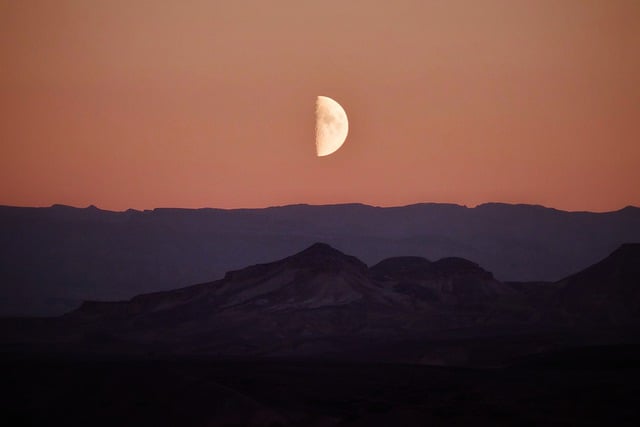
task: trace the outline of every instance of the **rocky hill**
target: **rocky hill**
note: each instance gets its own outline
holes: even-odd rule
[[[638,269],[638,245],[623,245],[601,262],[556,283],[522,284],[501,282],[477,264],[461,258],[445,258],[433,262],[421,257],[392,257],[369,268],[363,262],[324,243],[316,243],[301,252],[274,262],[256,265],[229,272],[221,279],[175,290],[139,295],[129,300],[112,302],[89,301],[64,316],[47,320],[0,322],[0,339],[5,349],[36,346],[74,352],[186,355],[219,358],[318,358],[468,365],[502,363],[528,354],[585,345],[626,343],[633,340],[640,324],[637,295],[640,273]]]

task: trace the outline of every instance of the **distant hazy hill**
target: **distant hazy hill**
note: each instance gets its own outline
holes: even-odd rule
[[[221,210],[217,209],[157,209],[149,211],[110,212],[92,207],[81,209],[58,205],[47,208],[0,207],[0,314],[53,314],[67,311],[85,299],[125,299],[137,294],[169,289],[219,278],[227,271],[284,257],[320,240],[373,265],[388,257],[414,255],[432,259],[455,257],[472,259],[493,273],[496,279],[526,281],[558,280],[595,262],[625,242],[640,241],[640,209],[633,207],[607,213],[569,212],[529,205],[486,204],[474,208],[445,204],[425,204],[388,208],[351,204],[322,206],[297,205],[260,209]]]

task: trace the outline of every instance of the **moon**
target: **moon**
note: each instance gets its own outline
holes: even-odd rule
[[[330,155],[339,149],[345,141],[348,133],[348,121],[346,113],[340,104],[331,98],[324,96],[318,96],[316,100],[316,108],[315,112],[316,118],[316,136],[315,140],[316,144],[316,153],[318,157]]]

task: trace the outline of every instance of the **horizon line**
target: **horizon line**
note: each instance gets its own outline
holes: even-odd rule
[[[14,205],[0,204],[0,208],[46,209],[61,207],[75,209],[93,209],[105,212],[122,213],[131,211],[140,212],[151,212],[159,210],[203,210],[236,211],[261,210],[304,206],[313,207],[359,206],[380,209],[395,209],[427,205],[434,205],[449,206],[467,209],[473,209],[485,207],[490,205],[521,206],[540,208],[562,212],[573,213],[591,213],[602,214],[619,212],[629,208],[634,209],[640,209],[640,206],[631,205],[627,205],[618,209],[601,211],[577,210],[568,210],[532,203],[521,203],[499,202],[492,201],[477,204],[473,206],[462,204],[447,202],[419,202],[402,205],[392,205],[386,206],[376,205],[359,202],[331,203],[322,204],[302,203],[295,203],[257,207],[247,207],[227,208],[206,206],[200,207],[192,207],[160,206],[148,209],[127,208],[122,210],[101,208],[94,204],[90,204],[86,206],[76,206],[68,204],[56,203],[47,206],[39,205],[28,206],[22,205]]]

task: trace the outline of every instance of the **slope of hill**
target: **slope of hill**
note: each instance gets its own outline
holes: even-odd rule
[[[582,320],[589,320],[596,324],[607,323],[624,324],[636,322],[640,316],[640,244],[624,244],[604,259],[586,269],[564,279],[559,282],[561,289],[558,294],[558,299],[564,308],[572,313],[577,313]]]

